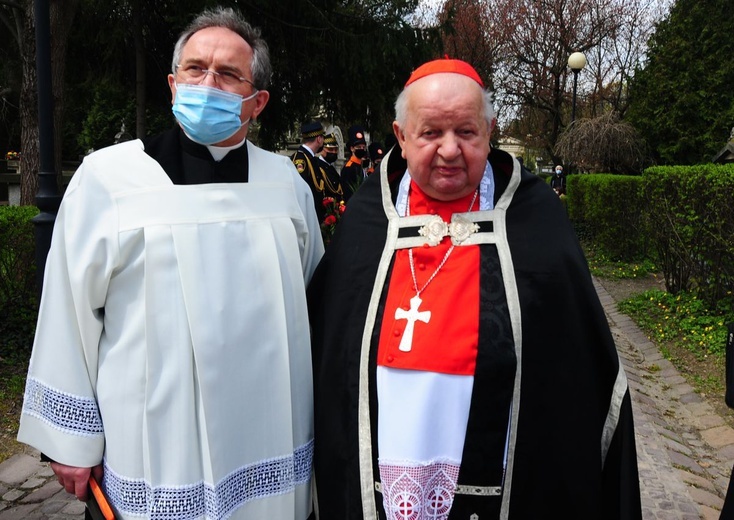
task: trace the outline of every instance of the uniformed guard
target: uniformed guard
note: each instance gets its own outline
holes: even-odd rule
[[[324,196],[332,197],[338,201],[343,201],[343,191],[339,173],[334,166],[334,164],[338,157],[338,143],[334,134],[327,134],[324,139],[324,146],[322,152],[319,156],[319,165],[322,171],[325,184]]]
[[[341,181],[345,203],[361,184],[364,180],[366,176],[362,163],[363,159],[368,158],[367,144],[363,127],[359,125],[353,125],[348,130],[348,142],[347,144],[351,154],[350,158],[341,170]]]
[[[291,159],[299,173],[309,186],[313,194],[315,209],[320,222],[324,219],[325,213],[322,201],[324,196],[325,187],[326,183],[322,174],[317,156],[322,150],[324,146],[324,129],[322,125],[319,121],[312,121],[302,125],[301,129],[302,143]]]
[[[367,174],[370,175],[375,172],[379,172],[380,164],[385,153],[383,146],[378,142],[371,142],[368,148],[369,155],[371,164],[368,170],[367,169]]]

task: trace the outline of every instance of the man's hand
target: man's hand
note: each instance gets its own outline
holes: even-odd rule
[[[90,474],[94,474],[95,478],[100,482],[103,475],[103,467],[101,464],[92,468],[85,468],[69,466],[56,462],[51,462],[50,466],[57,477],[58,482],[63,486],[68,493],[75,495],[78,500],[87,502],[88,498],[88,485]]]

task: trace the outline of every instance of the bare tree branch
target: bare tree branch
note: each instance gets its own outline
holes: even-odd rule
[[[561,135],[556,145],[555,153],[585,172],[602,173],[633,174],[639,174],[646,162],[649,155],[645,144],[636,131],[630,124],[620,120],[618,113],[610,112],[595,118],[578,120]]]

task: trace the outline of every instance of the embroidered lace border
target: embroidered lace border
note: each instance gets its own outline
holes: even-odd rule
[[[105,463],[104,487],[111,501],[121,513],[149,518],[153,520],[182,520],[198,518],[204,516],[208,519],[225,519],[238,508],[250,501],[292,492],[296,486],[309,483],[311,475],[313,452],[313,439],[306,444],[297,448],[292,455],[261,461],[241,468],[231,473],[214,486],[201,482],[185,486],[168,487],[162,486],[153,487],[142,479],[130,479],[116,473]]]
[[[458,463],[436,461],[425,465],[412,465],[381,462],[379,465],[382,482],[383,502],[388,520],[447,520],[452,505],[460,467]]]
[[[103,433],[103,426],[96,402],[93,398],[82,397],[62,392],[41,383],[34,377],[27,380],[24,398],[23,413],[33,416],[58,429],[74,435],[91,436]]]
[[[295,449],[293,454],[266,460],[244,466],[228,475],[214,486],[200,482],[186,486],[166,487],[153,487],[142,479],[132,479],[119,475],[105,464],[104,486],[112,502],[122,513],[149,518],[153,520],[181,520],[198,518],[205,515],[208,519],[225,519],[235,510],[251,500],[284,494],[292,492],[296,486],[309,483],[312,470],[313,444],[313,440]],[[90,436],[103,434],[103,426],[95,399],[68,394],[45,385],[33,378],[29,378],[26,386],[23,412],[35,417],[61,430],[74,435]]]

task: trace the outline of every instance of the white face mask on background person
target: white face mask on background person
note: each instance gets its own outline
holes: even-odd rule
[[[181,125],[187,135],[194,141],[203,145],[209,145],[221,142],[232,136],[243,126],[249,122],[250,118],[242,122],[240,118],[243,103],[255,97],[259,90],[247,97],[208,86],[177,83],[175,99],[172,110],[177,120]]]

